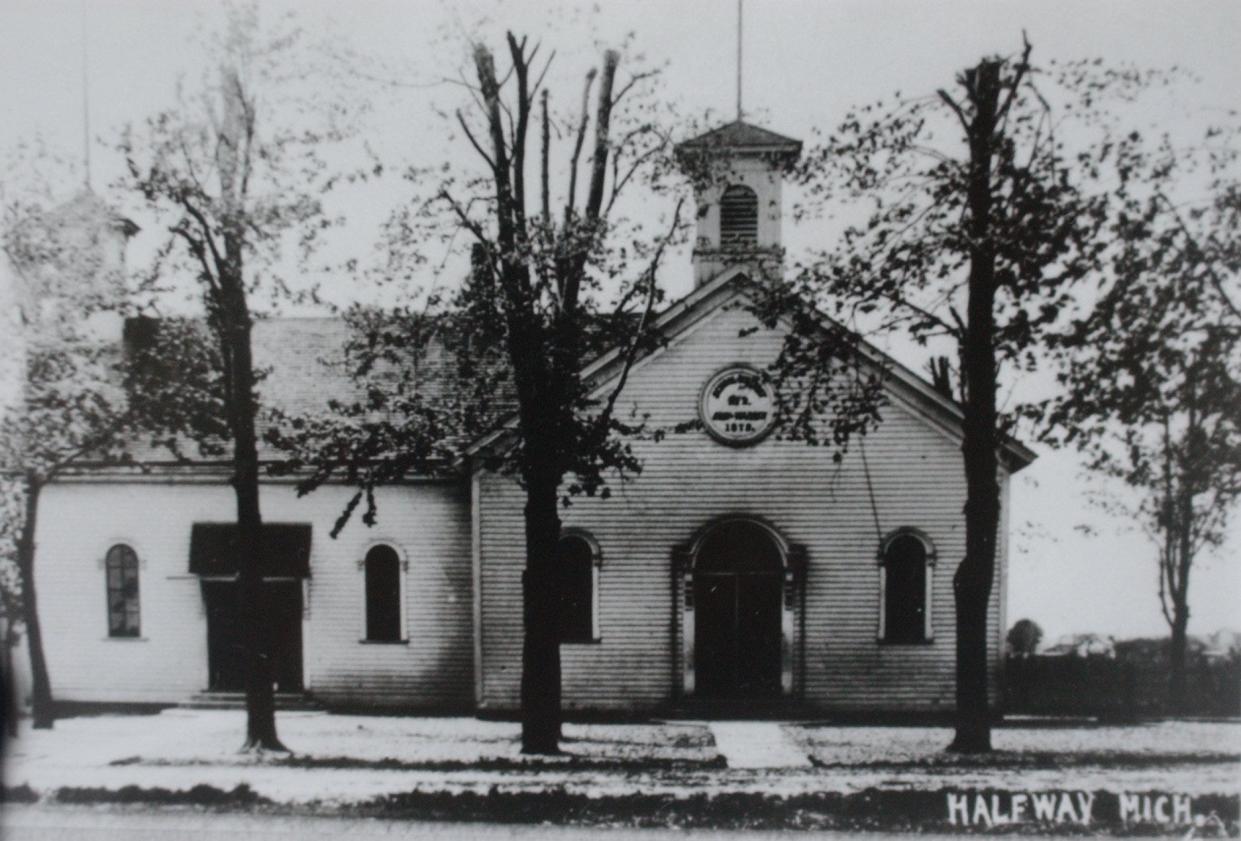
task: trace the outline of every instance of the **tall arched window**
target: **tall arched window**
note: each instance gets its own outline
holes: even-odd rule
[[[748,187],[741,185],[733,185],[725,188],[720,201],[720,241],[722,247],[752,247],[757,244],[758,232],[758,202],[756,193]]]
[[[900,530],[884,541],[881,553],[881,613],[879,639],[889,643],[919,643],[931,639],[930,608],[930,584],[935,554],[927,539],[914,530]]]
[[[366,640],[374,642],[397,642],[403,640],[401,601],[401,560],[394,548],[385,544],[373,546],[367,553],[364,563],[365,585]]]
[[[130,545],[116,544],[107,551],[105,558],[108,616],[108,633],[110,637],[138,637],[140,633],[140,616],[138,566],[138,557]]]
[[[598,602],[598,568],[600,560],[598,547],[593,538],[583,532],[571,531],[562,536],[557,547],[557,568],[559,575],[561,630],[561,642],[570,643],[594,642],[599,639],[597,619]]]

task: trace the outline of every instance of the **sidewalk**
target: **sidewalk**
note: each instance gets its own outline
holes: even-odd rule
[[[812,763],[805,748],[793,742],[783,727],[778,723],[759,721],[718,721],[708,725],[716,745],[729,768],[809,768]]]
[[[635,724],[565,724],[562,756],[531,757],[520,754],[518,723],[469,719],[331,715],[320,712],[279,713],[278,728],[292,754],[237,754],[244,729],[244,712],[169,710],[158,715],[82,717],[60,720],[53,731],[23,731],[10,745],[3,781],[10,790],[24,786],[41,801],[86,802],[133,787],[134,799],[201,803],[244,786],[233,805],[252,803],[327,812],[391,806],[471,793],[475,806],[498,796],[555,795],[574,811],[582,800],[657,798],[673,803],[705,798],[868,798],[876,791],[919,795],[919,807],[944,812],[942,791],[1034,791],[1175,792],[1193,796],[1235,796],[1241,779],[1241,723],[1178,722],[1126,727],[1001,728],[995,731],[996,754],[985,758],[955,756],[942,752],[950,733],[941,727],[840,727],[759,722],[674,722]]]

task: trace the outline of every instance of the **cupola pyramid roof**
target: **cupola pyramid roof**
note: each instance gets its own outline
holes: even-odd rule
[[[766,152],[777,152],[799,154],[802,147],[802,142],[738,119],[718,127],[681,143],[678,148],[685,151],[704,151],[717,148],[726,148],[757,153]]]

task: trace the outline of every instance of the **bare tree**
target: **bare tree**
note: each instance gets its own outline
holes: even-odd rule
[[[458,180],[422,173],[435,187],[423,201],[400,212],[393,249],[408,264],[424,253],[425,243],[465,239],[474,259],[466,284],[416,312],[409,307],[383,317],[354,312],[360,374],[373,375],[377,359],[388,362],[386,383],[369,378],[366,401],[337,408],[345,422],[287,423],[278,436],[284,448],[303,454],[290,465],[315,467],[304,491],[340,474],[360,486],[337,528],[365,497],[367,522],[375,518],[373,487],[415,472],[460,468],[468,442],[496,429],[497,406],[512,410],[499,434],[479,456],[485,465],[517,478],[525,492],[524,642],[521,693],[523,751],[556,753],[560,736],[560,610],[556,555],[561,528],[558,506],[576,494],[608,494],[607,479],[641,469],[625,438],[641,433],[641,419],[619,419],[615,405],[635,359],[654,342],[653,314],[662,297],[656,276],[667,247],[684,234],[680,201],[657,232],[621,213],[624,190],[641,185],[658,189],[674,167],[669,136],[655,121],[647,98],[653,73],[620,74],[621,54],[610,49],[582,78],[578,109],[563,118],[554,114],[545,80],[553,57],[540,58],[540,46],[509,32],[502,64],[484,44],[474,44],[470,72],[459,80],[469,103],[452,115],[461,139],[477,156],[478,173]],[[418,381],[416,357],[429,343],[448,348],[461,386],[430,392]],[[585,362],[608,346],[618,354],[611,384],[585,381],[580,372]]]

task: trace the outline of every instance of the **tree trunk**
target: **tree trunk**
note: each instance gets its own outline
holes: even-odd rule
[[[990,230],[992,207],[991,183],[992,145],[1000,94],[999,63],[985,60],[973,71],[975,116],[969,133],[970,159],[968,198],[971,247],[969,278],[968,320],[961,351],[962,373],[966,385],[962,444],[967,492],[965,508],[966,554],[953,578],[956,615],[956,731],[950,750],[970,753],[991,751],[988,687],[989,662],[987,616],[993,581],[1000,508],[998,476],[994,302],[996,291],[996,256]]]
[[[1168,710],[1175,715],[1183,715],[1187,713],[1187,629],[1189,617],[1188,605],[1179,600],[1174,606],[1174,613],[1171,634],[1169,656],[1169,698]]]
[[[558,754],[561,734],[561,685],[559,601],[559,588],[555,568],[555,553],[561,526],[558,514],[558,479],[553,468],[534,459],[531,472],[539,474],[528,479],[525,517],[527,562],[523,580],[524,610],[523,672],[521,686],[522,752],[530,754]]]
[[[32,680],[31,696],[32,710],[32,721],[34,729],[52,729],[54,721],[53,701],[48,670],[43,647],[42,635],[37,606],[37,597],[34,579],[35,536],[41,483],[35,477],[26,477],[25,514],[19,538],[17,556],[22,592],[22,615],[26,629]]]
[[[234,441],[234,487],[237,504],[239,563],[238,583],[239,611],[246,654],[246,689],[247,731],[243,750],[288,750],[277,737],[273,693],[273,665],[271,661],[272,616],[260,567],[262,524],[259,493],[259,475],[250,316],[246,305],[240,270],[230,277],[221,276],[225,366],[227,371],[230,423]],[[237,254],[229,254],[234,266],[241,266],[240,246],[236,246]]]
[[[1193,467],[1204,458],[1195,445],[1201,440],[1197,434],[1200,430],[1196,407],[1194,378],[1188,377],[1189,428],[1186,433],[1187,452],[1181,468],[1181,490],[1177,497],[1175,514],[1177,526],[1175,564],[1176,570],[1171,596],[1173,609],[1169,657],[1169,709],[1175,715],[1187,714],[1187,630],[1190,613],[1188,602],[1188,591],[1194,551],[1193,538],[1197,516],[1193,503],[1196,491]]]

